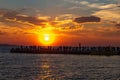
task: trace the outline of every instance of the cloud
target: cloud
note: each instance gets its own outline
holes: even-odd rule
[[[88,7],[101,9],[108,9],[116,7],[116,4],[105,4],[107,5],[103,4],[105,5],[97,3],[92,3],[94,4],[87,4]]]
[[[63,15],[60,15],[54,19],[57,20],[62,21],[65,20],[71,20],[76,16],[72,14],[61,14]]]
[[[120,28],[120,24],[118,24],[114,25],[118,28]]]
[[[53,21],[49,23],[57,28],[55,29],[61,30],[59,31],[64,31],[77,30],[77,29],[80,30],[82,29],[82,26],[79,24],[74,22],[73,20],[75,17],[75,15],[69,14],[63,14],[58,16],[57,16],[54,21]]]
[[[86,6],[90,8],[101,9],[110,9],[118,6],[115,4],[110,4],[100,3],[90,2],[86,1],[82,1],[70,0],[63,0],[68,2],[71,3],[78,5],[79,5],[83,6],[81,5]],[[82,7],[75,6],[70,9],[80,8]]]
[[[118,8],[115,9],[103,10],[98,11],[92,14],[95,16],[97,16],[103,19],[104,20],[110,21],[118,23],[120,23],[120,9]]]
[[[75,20],[74,21],[78,23],[82,23],[91,22],[100,22],[102,20],[98,17],[92,16],[88,17],[81,17],[75,18]]]
[[[120,27],[120,24],[116,24],[116,26]]]
[[[48,22],[46,20],[42,19],[32,16],[21,14],[19,11],[15,10],[14,10],[0,9],[0,18],[3,18],[1,19],[0,20],[2,22],[16,22],[28,24],[33,25],[44,25],[45,22]]]
[[[6,33],[7,32],[0,31],[0,35],[5,35]]]
[[[50,18],[52,17],[46,16],[31,16],[24,14],[23,14],[24,12],[21,13],[19,10],[14,10],[4,9],[0,9],[0,21],[1,23],[5,23],[4,25],[12,26],[16,26],[16,27],[20,28],[20,26],[33,26],[38,27],[38,25],[41,29],[41,30],[46,28],[48,31],[48,28],[52,29],[61,30],[71,30],[81,28],[81,25],[77,23],[73,22],[73,20],[75,16],[76,15],[68,14],[63,14],[56,17],[52,19]]]

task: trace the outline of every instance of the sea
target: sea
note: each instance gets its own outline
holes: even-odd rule
[[[9,52],[11,48],[10,46],[0,46],[0,80],[120,80],[120,56],[107,56],[83,55],[75,55],[69,54],[71,55],[59,54],[44,54],[27,54],[15,53],[11,53]]]

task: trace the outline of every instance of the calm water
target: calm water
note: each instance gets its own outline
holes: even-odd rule
[[[20,54],[4,53],[0,52],[0,80],[120,80],[120,56],[112,56],[108,57],[104,56],[90,56],[78,55],[74,55],[50,54]]]

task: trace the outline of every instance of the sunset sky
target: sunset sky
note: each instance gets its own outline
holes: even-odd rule
[[[83,45],[93,46],[96,45],[112,45],[116,46],[120,45],[120,1],[118,0],[0,0],[0,44],[6,44],[27,45],[44,45],[48,44],[44,41],[44,37],[46,41],[50,38],[51,43],[53,43],[49,45],[77,45],[80,43]]]

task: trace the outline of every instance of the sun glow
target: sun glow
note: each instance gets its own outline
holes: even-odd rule
[[[45,42],[46,41],[49,41],[50,39],[50,37],[47,33],[44,37]]]
[[[41,35],[40,33],[39,39],[41,43],[41,44],[45,45],[49,45],[53,44],[53,43],[55,39],[55,35],[51,33],[42,33]]]

